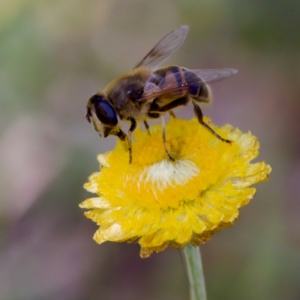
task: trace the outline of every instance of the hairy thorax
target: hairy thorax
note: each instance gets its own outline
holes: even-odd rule
[[[123,120],[128,120],[132,118],[138,121],[142,121],[146,119],[150,104],[149,105],[149,101],[141,101],[140,99],[144,91],[145,83],[151,74],[151,71],[145,68],[139,68],[117,79],[108,85],[105,91],[107,95],[109,100],[119,116]]]

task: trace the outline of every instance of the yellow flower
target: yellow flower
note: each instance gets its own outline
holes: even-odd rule
[[[83,186],[90,192],[95,193],[100,197],[90,198],[80,204],[80,208],[91,209],[84,214],[100,226],[94,236],[95,241],[100,244],[107,241],[118,242],[132,242],[137,241],[141,245],[140,257],[148,257],[154,252],[162,251],[170,245],[176,248],[181,248],[188,244],[198,245],[210,239],[212,235],[224,228],[232,225],[239,215],[239,208],[247,204],[254,195],[256,190],[251,185],[259,182],[266,181],[271,170],[270,166],[263,162],[249,163],[258,155],[259,141],[250,133],[244,133],[228,124],[219,128],[210,123],[210,126],[224,138],[231,140],[231,144],[222,142],[213,135],[195,119],[189,120],[171,119],[166,127],[167,146],[171,155],[176,161],[171,161],[167,158],[162,141],[162,129],[160,125],[155,125],[150,128],[151,136],[139,129],[135,131],[133,146],[133,163],[129,165],[129,155],[124,143],[118,142],[114,150],[98,156],[100,164],[100,171],[91,175],[88,182]],[[206,118],[205,122],[211,122]]]

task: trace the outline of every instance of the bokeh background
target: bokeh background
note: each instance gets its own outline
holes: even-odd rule
[[[117,76],[128,71],[167,33],[184,24],[190,25],[190,32],[185,43],[169,62],[192,68],[216,68],[231,67],[239,70],[238,75],[213,85],[215,99],[212,105],[203,107],[204,112],[217,124],[231,123],[244,131],[250,130],[261,141],[261,153],[258,160],[264,160],[273,167],[269,182],[257,186],[257,194],[250,204],[241,210],[241,218],[233,227],[218,234],[208,244],[201,246],[209,299],[300,299],[300,155],[300,34],[300,1],[246,0],[187,1],[89,0],[42,1],[2,0],[0,4],[0,196],[0,299],[26,300],[51,299],[79,300],[84,299],[188,299],[188,285],[182,258],[178,250],[170,249],[144,260],[140,259],[138,245],[107,243],[99,246],[91,238],[97,226],[85,217],[77,205],[90,195],[81,187],[91,173],[98,170],[96,155],[112,148],[116,138],[100,139],[85,119],[85,106],[88,98]],[[192,110],[188,107],[177,110],[177,114],[185,118],[192,117]]]

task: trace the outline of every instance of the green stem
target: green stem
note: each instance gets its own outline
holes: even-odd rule
[[[183,248],[183,251],[187,267],[187,270],[190,288],[190,299],[193,300],[206,300],[206,293],[204,276],[201,258],[200,251],[199,247],[195,247],[189,244]]]

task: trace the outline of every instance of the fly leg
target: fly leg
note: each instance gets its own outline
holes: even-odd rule
[[[147,121],[144,121],[144,125],[147,131],[149,136],[151,135],[150,132],[149,127],[149,123],[148,125]]]
[[[171,110],[170,109],[169,113],[172,118],[176,118],[176,117],[175,113]]]
[[[168,157],[171,161],[175,161],[173,157],[172,157],[168,151],[166,143],[166,135],[165,124],[164,115],[161,115],[162,123],[162,133],[163,143],[165,150],[166,153]]]
[[[175,114],[171,110],[179,106],[186,105],[190,99],[186,96],[174,100],[171,102],[167,104],[162,106],[154,105],[150,108],[149,113],[150,113],[169,112],[172,117],[175,117]]]
[[[126,140],[127,135],[120,129],[118,131],[113,134],[116,136],[123,142]]]
[[[163,143],[165,150],[166,153],[168,157],[171,161],[174,161],[174,159],[170,154],[167,148],[166,141],[166,137],[165,122],[163,113],[168,112],[169,112],[170,116],[175,118],[175,114],[171,110],[175,108],[182,105],[186,105],[188,103],[189,99],[189,98],[185,96],[174,100],[171,102],[165,105],[160,107],[157,105],[153,105],[150,109],[148,113],[148,116],[153,118],[157,118],[161,115],[162,123],[162,133]]]
[[[223,138],[218,134],[207,124],[203,121],[203,114],[199,106],[193,101],[194,111],[198,119],[199,123],[205,127],[207,129],[215,136],[220,140],[227,143],[231,143],[233,141],[228,140]]]
[[[133,163],[132,162],[132,142],[131,138],[132,136],[132,132],[136,129],[137,125],[137,123],[135,119],[131,118],[129,120],[131,123],[128,133],[128,141],[129,157],[129,164]]]

